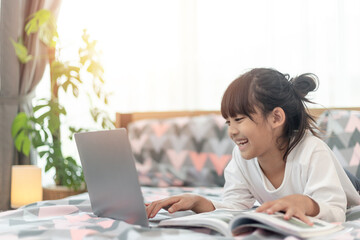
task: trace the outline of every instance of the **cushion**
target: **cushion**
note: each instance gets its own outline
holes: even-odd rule
[[[205,186],[209,187],[214,186],[223,186],[224,182],[223,170],[231,158],[232,151],[234,144],[227,134],[227,126],[221,115],[211,114],[201,116],[160,119],[142,120],[131,123],[128,127],[128,133],[135,159],[141,185],[150,186]]]
[[[360,176],[359,166],[360,160],[360,111],[336,110],[327,110],[319,117],[318,122],[319,127],[322,132],[324,140],[333,151],[337,158],[346,170],[347,170],[359,178]]]

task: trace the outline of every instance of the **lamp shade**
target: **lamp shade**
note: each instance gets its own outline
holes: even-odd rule
[[[11,186],[11,208],[17,208],[24,205],[36,202],[42,200],[42,191],[41,174],[41,170],[39,167],[31,165],[12,165]]]

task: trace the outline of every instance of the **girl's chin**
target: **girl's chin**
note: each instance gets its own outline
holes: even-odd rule
[[[246,152],[241,152],[241,157],[246,160],[250,160],[254,158],[254,156],[244,153]]]

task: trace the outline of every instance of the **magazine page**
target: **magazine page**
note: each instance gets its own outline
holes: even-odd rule
[[[214,210],[214,211],[187,216],[164,220],[160,222],[158,226],[161,227],[177,226],[178,227],[203,227],[211,229],[216,231],[220,233],[225,236],[232,236],[229,226],[230,221],[237,215],[243,211],[225,210]]]
[[[286,235],[292,235],[302,237],[309,237],[332,233],[340,230],[342,227],[338,225],[319,220],[320,219],[310,218],[313,222],[313,226],[310,226],[300,220],[296,218],[292,218],[289,220],[284,220],[284,213],[276,213],[271,215],[264,213],[258,213],[254,211],[249,212],[244,212],[238,215],[231,221],[230,225],[233,235],[239,235],[245,233],[251,232],[256,228],[262,228],[271,231]]]

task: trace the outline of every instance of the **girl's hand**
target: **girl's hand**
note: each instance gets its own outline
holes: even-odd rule
[[[159,211],[162,208],[166,209],[169,213],[173,213],[177,211],[192,210],[197,213],[210,211],[215,210],[215,208],[212,203],[212,202],[201,196],[193,194],[184,194],[180,195],[174,196],[171,197],[145,204],[146,206],[147,218],[153,218]]]
[[[282,198],[277,200],[266,202],[256,209],[256,212],[262,212],[272,214],[276,212],[281,211],[285,212],[284,219],[288,220],[292,217],[296,217],[309,225],[313,225],[307,216],[316,216],[319,212],[319,207],[317,203],[309,197],[305,195],[299,194],[294,194]]]

